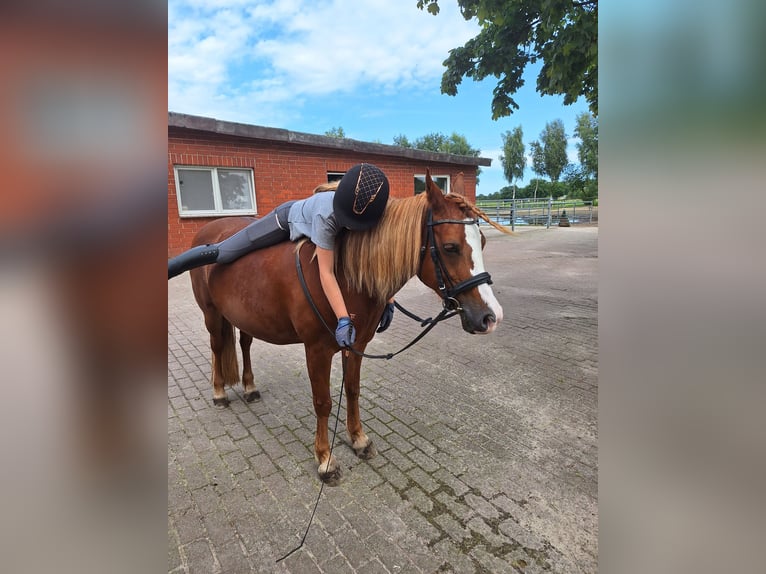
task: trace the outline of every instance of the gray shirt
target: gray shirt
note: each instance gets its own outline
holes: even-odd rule
[[[306,199],[297,201],[290,207],[288,218],[290,233],[290,240],[295,241],[305,237],[309,238],[314,244],[321,248],[330,250],[334,249],[335,238],[342,228],[334,216],[333,203],[335,192],[328,191],[318,193]]]

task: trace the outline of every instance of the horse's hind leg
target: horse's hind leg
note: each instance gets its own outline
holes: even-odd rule
[[[359,408],[361,357],[350,353],[348,357],[344,359],[346,363],[344,379],[347,405],[347,419],[346,423],[349,443],[358,457],[364,459],[369,459],[375,456],[377,452],[372,442],[364,431],[361,422]]]
[[[254,337],[240,330],[240,344],[243,360],[242,380],[244,388],[244,397],[247,402],[251,402],[261,397],[260,393],[255,386],[251,362],[250,348]]]
[[[330,390],[330,374],[333,353],[324,348],[311,348],[306,344],[307,366],[312,389],[313,402],[317,420],[314,451],[316,460],[318,464],[318,473],[321,480],[331,486],[339,485],[342,474],[340,465],[330,451],[330,445],[328,437],[328,425],[329,417],[332,407],[332,400]]]
[[[213,309],[206,309],[204,313],[206,327],[210,335],[210,343],[213,356],[212,367],[213,405],[228,406],[229,400],[224,386],[236,384],[239,380],[238,363],[236,354],[234,328],[220,313]]]

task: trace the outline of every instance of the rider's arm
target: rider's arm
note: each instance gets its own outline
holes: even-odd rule
[[[337,318],[348,317],[349,315],[334,272],[334,254],[333,250],[316,247],[316,253],[321,284],[324,292]]]

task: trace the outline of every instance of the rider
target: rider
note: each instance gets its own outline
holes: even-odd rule
[[[192,268],[213,263],[230,263],[250,251],[270,246],[288,239],[295,241],[307,236],[315,245],[321,284],[324,292],[338,320],[335,336],[339,347],[351,346],[355,341],[356,334],[334,272],[334,242],[342,229],[363,230],[374,226],[383,215],[389,197],[389,182],[384,173],[373,164],[361,163],[350,168],[340,181],[335,192],[317,193],[306,199],[284,203],[271,212],[219,243],[197,246],[168,261],[168,279]],[[393,298],[387,304],[380,322],[378,332],[384,331],[390,324],[394,310]]]

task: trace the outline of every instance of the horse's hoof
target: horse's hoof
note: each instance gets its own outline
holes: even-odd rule
[[[342,477],[342,471],[339,465],[337,468],[329,472],[323,473],[319,473],[320,479],[327,485],[332,487],[337,486],[340,484]]]
[[[357,457],[364,460],[368,460],[371,459],[377,455],[377,450],[372,441],[370,441],[367,446],[359,449],[353,449]]]
[[[246,402],[252,402],[256,400],[261,400],[261,396],[260,391],[256,390],[251,392],[246,392],[244,395]]]
[[[214,398],[213,401],[214,406],[228,407],[230,403],[229,399],[226,397],[222,398]]]

